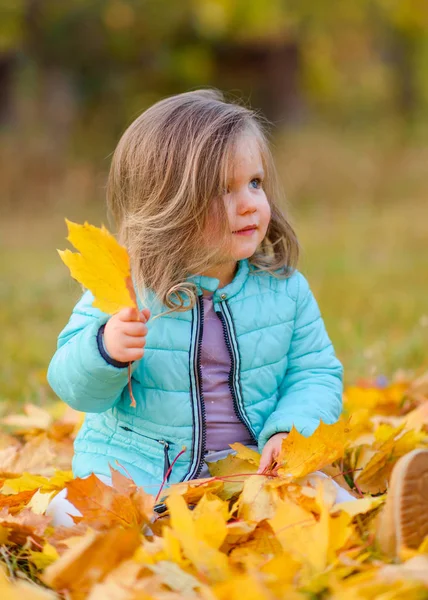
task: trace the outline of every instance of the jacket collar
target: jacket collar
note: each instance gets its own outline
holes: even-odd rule
[[[199,296],[203,294],[203,289],[213,293],[213,300],[217,302],[223,301],[230,298],[239,293],[248,277],[249,271],[249,266],[248,259],[245,259],[238,261],[238,268],[232,281],[222,288],[219,288],[220,280],[216,278],[208,277],[201,275],[192,275],[187,278],[187,281],[192,282],[196,285]]]

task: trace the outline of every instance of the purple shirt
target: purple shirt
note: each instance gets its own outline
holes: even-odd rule
[[[204,322],[201,355],[202,381],[202,388],[204,397],[207,431],[206,450],[218,450],[229,449],[229,444],[236,442],[247,444],[254,443],[246,427],[235,414],[232,398],[228,383],[231,361],[224,337],[223,327],[220,319],[214,311],[212,295],[208,296],[203,295],[204,311]]]

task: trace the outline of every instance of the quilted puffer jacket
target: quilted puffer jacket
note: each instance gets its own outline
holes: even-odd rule
[[[149,322],[144,358],[131,364],[133,394],[136,400],[136,407],[132,408],[128,386],[128,368],[108,357],[102,343],[102,329],[110,316],[92,307],[93,295],[87,290],[75,307],[68,323],[59,336],[57,349],[48,368],[48,381],[56,394],[72,407],[87,414],[75,441],[74,476],[83,477],[93,472],[110,476],[109,463],[150,492],[156,492],[174,458],[185,448],[173,467],[168,480],[172,483],[197,477],[203,466],[206,432],[200,358],[204,322],[202,288],[213,292],[214,308],[223,325],[225,339],[231,358],[229,385],[236,413],[245,425],[261,451],[269,438],[277,432],[289,431],[293,425],[305,436],[309,436],[317,427],[321,418],[326,424],[337,421],[342,410],[343,368],[335,353],[327,333],[316,301],[304,276],[296,269],[288,279],[279,279],[268,273],[254,273],[247,260],[240,260],[234,279],[220,290],[218,279],[198,275],[189,277],[197,286],[199,297],[194,308],[185,312],[167,314]],[[153,316],[166,310],[153,293],[147,302]]]

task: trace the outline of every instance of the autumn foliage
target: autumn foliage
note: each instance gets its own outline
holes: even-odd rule
[[[309,439],[292,429],[277,460],[264,475],[256,474],[261,455],[239,444],[231,445],[235,453],[210,466],[211,478],[173,484],[160,490],[139,488],[121,472],[120,463],[111,465],[112,487],[92,475],[86,479],[74,479],[70,470],[74,439],[84,416],[60,402],[47,410],[28,404],[24,413],[3,418],[0,433],[0,553],[0,598],[35,600],[61,597],[73,600],[176,600],[187,598],[206,600],[260,600],[324,598],[342,599],[423,598],[428,596],[428,539],[416,550],[403,547],[396,563],[382,552],[376,540],[377,517],[385,501],[392,469],[399,458],[414,448],[428,448],[428,373],[412,381],[399,372],[393,381],[363,380],[344,391],[344,416],[334,425],[321,424]],[[46,512],[49,501],[65,487],[69,498],[82,514],[71,528],[54,528]],[[355,496],[355,500],[336,505],[333,479]],[[107,291],[101,307],[112,301]],[[121,293],[128,303],[126,284]],[[313,473],[321,470],[328,478]]]
[[[419,550],[402,549],[400,564],[389,564],[392,559],[382,554],[375,537],[376,517],[385,500],[391,469],[401,455],[417,447],[428,447],[428,376],[412,382],[402,379],[380,388],[368,380],[345,390],[345,408],[354,415],[330,426],[322,423],[313,436],[305,438],[294,430],[284,442],[280,458],[267,475],[256,475],[260,455],[236,443],[232,446],[237,453],[211,465],[212,478],[175,484],[164,490],[161,499],[166,509],[162,514],[153,510],[158,489],[142,490],[112,466],[113,487],[108,486],[93,475],[86,479],[73,479],[70,469],[72,444],[83,415],[59,404],[47,411],[28,404],[24,414],[3,418],[3,431],[0,436],[0,536],[5,575],[0,581],[1,598],[51,598],[54,590],[69,599],[110,599],[189,598],[231,600],[246,596],[257,599],[324,597],[339,598],[376,598],[388,591],[388,598],[420,598],[427,589],[428,547],[425,541]],[[73,528],[54,528],[45,512],[49,501],[64,487],[81,514]],[[356,497],[356,501],[334,504],[335,491],[331,481],[312,474],[320,468]],[[24,581],[23,577],[40,581],[52,591]]]

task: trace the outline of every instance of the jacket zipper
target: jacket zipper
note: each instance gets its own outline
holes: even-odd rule
[[[165,477],[170,467],[169,453],[168,452],[169,448],[169,444],[166,440],[153,438],[151,437],[136,431],[126,426],[120,425],[123,430],[134,433],[143,437],[157,442],[163,446],[164,456],[164,470],[163,472]],[[168,477],[169,480],[169,474]]]
[[[197,415],[199,427],[199,431],[198,440],[196,440],[196,445],[197,459],[194,467],[182,480],[194,479],[198,477],[202,469],[206,446],[206,427],[205,406],[202,385],[201,352],[202,346],[204,319],[204,309],[202,296],[198,296],[197,324],[196,341],[196,351],[194,354],[193,365],[196,383],[197,409]]]
[[[234,410],[237,417],[244,424],[253,440],[257,443],[257,438],[249,420],[243,409],[243,400],[239,389],[238,376],[240,358],[235,347],[236,341],[233,330],[233,321],[228,304],[225,300],[225,309],[220,302],[220,311],[215,311],[222,323],[224,335],[226,343],[231,359],[231,367],[228,382],[230,391],[233,401]],[[235,344],[231,343],[234,339]]]
[[[202,296],[198,296],[198,305],[196,305],[196,318],[197,329],[195,337],[195,349],[193,361],[193,366],[196,385],[196,394],[197,400],[196,404],[199,429],[199,433],[195,448],[197,455],[195,465],[186,475],[181,481],[197,478],[201,471],[203,466],[203,458],[205,454],[206,444],[206,432],[205,409],[202,386],[201,351],[202,347],[203,329],[204,312]],[[164,446],[164,478],[170,466],[168,451],[169,445],[168,441],[156,439],[134,431],[128,427],[121,426],[124,430],[136,433],[141,436],[156,441]]]
[[[193,365],[196,383],[197,409],[197,416],[199,427],[199,433],[196,445],[197,460],[194,467],[181,481],[197,478],[202,470],[206,447],[206,424],[205,405],[202,386],[201,351],[202,347],[204,318],[203,296],[198,296],[197,327],[195,349]],[[225,302],[226,310],[220,305],[220,311],[215,311],[222,323],[225,340],[231,359],[231,368],[229,374],[228,383],[236,416],[244,424],[253,440],[257,439],[248,418],[243,410],[241,395],[238,388],[238,364],[239,358],[232,343],[233,335],[232,324],[233,322],[227,302]],[[170,467],[168,451],[169,445],[167,441],[156,439],[156,441],[164,446],[164,477]],[[133,432],[149,439],[154,439],[139,433]],[[125,430],[134,431],[127,427],[121,426]]]

